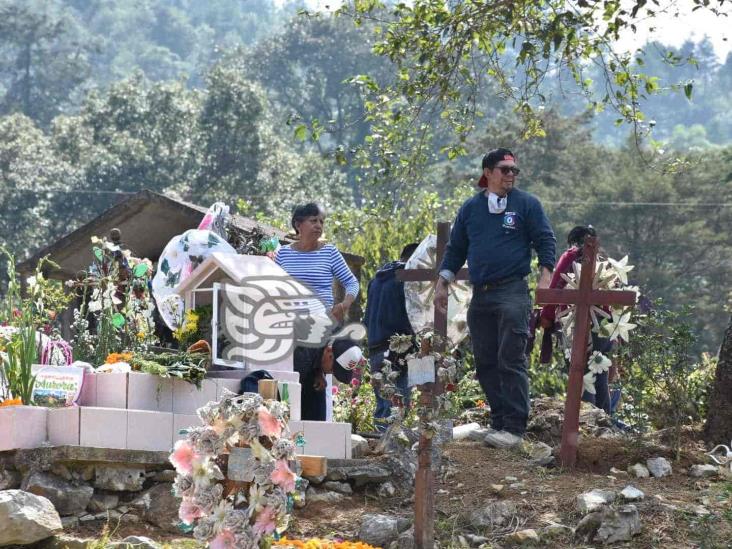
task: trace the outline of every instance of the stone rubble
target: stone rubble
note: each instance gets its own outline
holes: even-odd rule
[[[60,516],[50,501],[44,497],[20,490],[13,489],[0,492],[0,546],[11,545],[27,545],[41,541],[61,531],[63,527]]]
[[[649,472],[653,477],[659,478],[671,475],[672,473],[672,466],[666,458],[662,457],[658,457],[654,458],[650,458],[646,460],[646,465]]]

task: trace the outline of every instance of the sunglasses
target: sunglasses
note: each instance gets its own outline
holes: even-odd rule
[[[518,175],[521,170],[520,170],[515,166],[498,166],[492,169],[497,170],[501,170],[502,175],[507,175],[511,173],[514,175]]]

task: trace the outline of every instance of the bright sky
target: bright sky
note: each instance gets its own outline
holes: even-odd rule
[[[730,16],[717,16],[707,10],[703,9],[692,12],[693,2],[680,0],[674,4],[678,7],[679,16],[675,17],[673,13],[658,14],[655,18],[644,21],[638,24],[638,31],[635,35],[630,32],[620,42],[619,49],[626,50],[635,48],[640,46],[650,39],[658,41],[668,46],[679,47],[687,40],[700,41],[706,36],[711,40],[720,62],[724,62],[732,49],[732,11],[729,6],[724,9]],[[653,33],[649,31],[649,27],[654,27]]]
[[[676,0],[670,5],[675,6],[667,13],[658,14],[655,18],[638,23],[638,32],[634,34],[630,32],[620,42],[619,49],[624,50],[633,49],[642,45],[651,38],[669,46],[679,47],[688,39],[699,42],[705,35],[710,38],[720,62],[724,62],[732,49],[732,8],[728,5],[723,9],[731,15],[729,17],[717,16],[705,9],[692,12],[693,3],[688,0]],[[306,0],[310,9],[326,11],[333,9],[341,4],[341,0]],[[648,31],[650,26],[656,29],[652,32]],[[674,16],[675,11],[679,11],[679,17]],[[716,0],[712,0],[712,4],[716,4]]]

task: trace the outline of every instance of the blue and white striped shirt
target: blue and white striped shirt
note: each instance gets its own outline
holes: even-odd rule
[[[359,282],[350,270],[343,257],[334,245],[327,244],[318,250],[303,252],[292,249],[290,245],[283,246],[277,251],[275,262],[294,278],[310,287],[325,303],[329,309],[333,307],[334,301],[332,286],[334,277],[344,286],[347,294],[356,297],[359,291]]]

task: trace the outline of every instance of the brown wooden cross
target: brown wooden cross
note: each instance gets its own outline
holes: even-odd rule
[[[418,549],[432,549],[434,542],[434,482],[431,464],[432,440],[421,433],[418,448],[418,468],[415,480],[415,511],[414,528],[415,544]],[[450,222],[438,222],[437,227],[436,260],[435,269],[404,269],[397,272],[397,279],[404,281],[437,281],[439,271],[449,239],[450,229]],[[434,317],[434,332],[440,336],[434,348],[437,352],[444,352],[444,343],[447,339],[447,312],[438,310],[435,306]],[[431,408],[434,404],[434,395],[442,392],[441,386],[438,382],[425,384],[421,388],[420,400],[423,407]],[[468,280],[468,270],[463,267],[456,275],[456,280]]]
[[[607,306],[614,305],[633,306],[636,301],[636,293],[631,291],[603,290],[596,290],[592,288],[595,271],[598,242],[597,237],[586,237],[584,244],[582,258],[582,266],[578,289],[536,289],[536,303],[540,305],[550,304],[559,305],[575,305],[575,324],[571,352],[570,369],[565,407],[560,454],[561,466],[572,468],[576,462],[579,433],[579,414],[584,377],[588,356],[588,343],[590,332],[590,311],[592,306]]]

